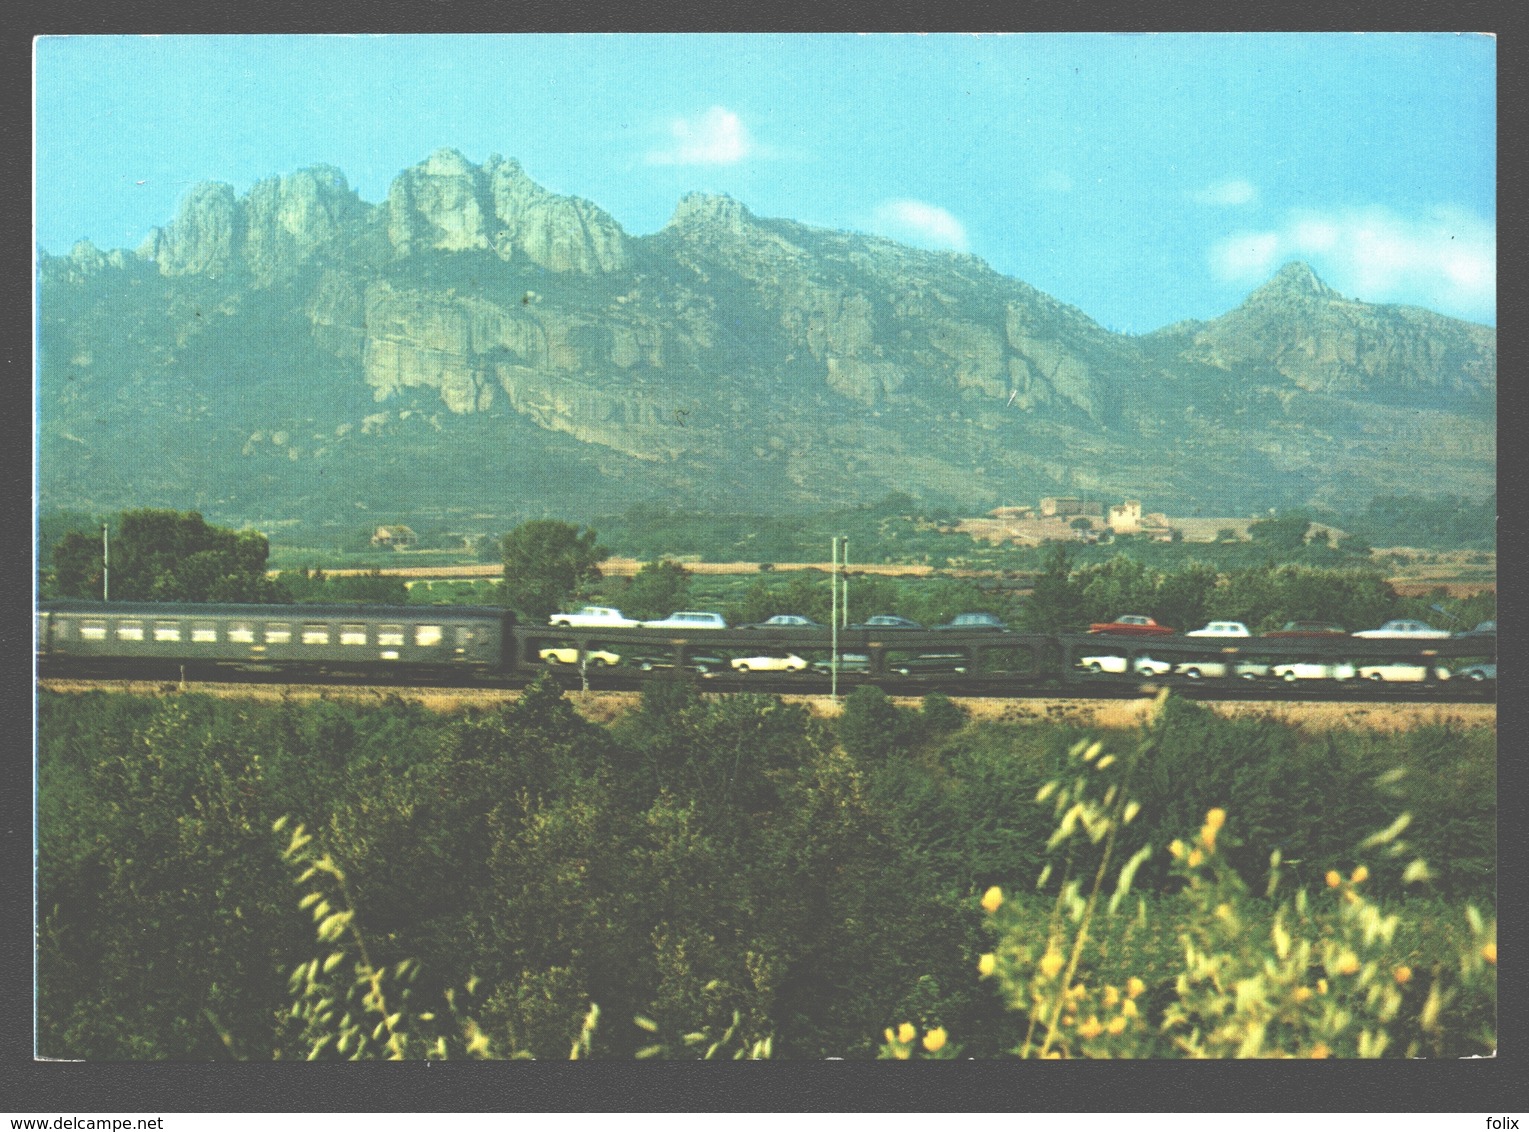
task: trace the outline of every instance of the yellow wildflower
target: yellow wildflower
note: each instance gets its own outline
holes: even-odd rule
[[[907,1046],[900,1045],[893,1048],[893,1054],[896,1059],[903,1060],[909,1059],[911,1054],[911,1049]]]
[[[1117,1015],[1108,1023],[1107,1032],[1113,1035],[1118,1035],[1126,1028],[1127,1022],[1127,1018],[1123,1015]]]
[[[884,1032],[885,1039],[887,1044],[892,1045],[896,1044],[896,1037],[893,1030],[889,1027]]]
[[[911,1044],[917,1035],[917,1030],[910,1022],[904,1022],[899,1026],[897,1037],[899,1043],[906,1045]]]
[[[1080,983],[1072,986],[1067,992],[1067,997],[1073,999],[1081,999],[1086,993],[1086,988],[1084,984]]]
[[[1138,1017],[1138,1010],[1135,1001],[1128,999],[1121,1003],[1120,1007],[1122,1015],[1128,1018],[1134,1018]]]
[[[1342,895],[1347,902],[1352,904],[1360,902],[1358,894],[1351,889],[1345,889]]]
[[[1317,993],[1325,996],[1328,992],[1328,984],[1326,978],[1319,978],[1316,985]]]
[[[926,1033],[923,1039],[923,1046],[929,1053],[937,1052],[945,1046],[948,1038],[946,1030],[942,1027],[938,1027]]]
[[[1176,839],[1169,845],[1169,850],[1172,856],[1177,859],[1183,857],[1185,853],[1185,846],[1181,840]]]
[[[1062,968],[1064,961],[1062,955],[1054,950],[1049,950],[1039,962],[1039,969],[1046,978],[1054,977]]]
[[[1087,1040],[1096,1037],[1103,1031],[1103,1027],[1096,1017],[1091,1015],[1087,1020],[1077,1026],[1079,1035]]]
[[[981,901],[982,907],[990,913],[994,912],[1003,904],[1004,896],[1001,888],[995,885],[988,888]]]
[[[1233,916],[1233,910],[1229,903],[1223,902],[1217,906],[1214,913],[1217,918],[1226,921],[1230,921]]]
[[[1119,989],[1112,985],[1107,985],[1104,992],[1103,1001],[1105,1006],[1110,1007],[1116,1006],[1120,1000],[1120,994]]]
[[[1187,864],[1192,868],[1198,867],[1203,862],[1203,853],[1197,848],[1189,851],[1187,859]]]
[[[1337,888],[1342,882],[1341,875],[1335,870],[1329,870],[1325,876],[1327,886],[1331,888]]]
[[[1046,1052],[1042,1056],[1043,1059],[1061,1059],[1063,1054],[1058,1050],[1054,1050]]]
[[[991,952],[983,955],[979,959],[978,966],[979,974],[983,977],[989,977],[996,971],[996,957]]]
[[[1497,960],[1497,949],[1494,941],[1483,946],[1481,950],[1481,954],[1484,960],[1490,964],[1495,965]]]
[[[1146,987],[1143,981],[1139,977],[1131,976],[1128,980],[1126,986],[1128,995],[1133,999],[1144,993]]]
[[[1350,951],[1345,951],[1340,957],[1337,964],[1337,973],[1344,975],[1351,975],[1359,970],[1360,964],[1356,955]]]
[[[1325,1043],[1319,1042],[1313,1048],[1308,1057],[1315,1059],[1324,1059],[1330,1057],[1330,1049]]]
[[[1214,852],[1217,830],[1208,824],[1201,829],[1200,838],[1202,843],[1208,852]]]
[[[1355,869],[1351,875],[1351,883],[1356,885],[1364,882],[1369,877],[1369,869],[1364,865],[1360,865]]]
[[[1226,819],[1226,813],[1224,809],[1217,807],[1208,811],[1206,815],[1205,822],[1206,827],[1217,830],[1224,826]]]
[[[1399,984],[1405,984],[1411,980],[1413,972],[1409,966],[1402,965],[1395,968],[1393,975],[1395,981]]]
[[[1295,989],[1292,994],[1292,997],[1296,1003],[1303,1003],[1309,1000],[1313,995],[1312,989],[1302,986]]]

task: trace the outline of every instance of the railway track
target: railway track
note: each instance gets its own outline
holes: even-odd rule
[[[1006,700],[1114,701],[1150,698],[1166,687],[1185,698],[1212,702],[1365,704],[1495,704],[1495,687],[1489,683],[1381,683],[1360,680],[1299,682],[1190,680],[1179,678],[1152,680],[1104,675],[1066,680],[1032,680],[1021,683],[1012,678],[853,676],[839,678],[840,697],[863,685],[873,685],[894,696],[917,697],[936,691],[959,698]],[[531,681],[527,675],[475,676],[447,671],[423,677],[413,673],[382,681],[376,671],[333,671],[313,673],[295,681],[291,673],[146,665],[129,670],[39,674],[38,687],[46,690],[165,691],[218,689],[227,692],[243,687],[354,688],[416,692],[452,690],[518,691]],[[825,696],[830,693],[830,679],[816,674],[685,674],[701,692]],[[597,692],[637,692],[654,679],[673,678],[673,674],[623,674],[606,668],[589,673],[586,681],[576,670],[552,668],[551,673],[566,690]]]

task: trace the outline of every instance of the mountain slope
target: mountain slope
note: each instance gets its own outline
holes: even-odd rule
[[[1110,333],[1079,312],[967,255],[918,251],[886,240],[757,217],[729,197],[686,195],[662,231],[633,238],[593,203],[546,192],[515,161],[493,156],[480,167],[446,149],[399,175],[382,204],[360,201],[338,170],[322,166],[260,183],[241,199],[227,186],[197,185],[170,224],[133,252],[77,248],[40,264],[40,467],[43,504],[102,509],[139,505],[194,506],[223,521],[352,521],[371,512],[450,515],[595,514],[647,499],[688,507],[783,510],[862,501],[899,489],[933,502],[988,506],[1060,492],[1137,497],[1169,509],[1235,510],[1400,490],[1485,494],[1495,479],[1495,332],[1421,310],[1345,301],[1302,265],[1289,265],[1227,316],[1134,338]]]

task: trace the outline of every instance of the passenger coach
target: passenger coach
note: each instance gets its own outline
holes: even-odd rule
[[[288,606],[61,601],[42,603],[37,614],[37,657],[41,667],[108,666],[122,669],[160,662],[191,666],[211,665],[275,671],[447,669],[499,673],[503,657],[514,653],[504,647],[514,616],[502,608],[463,606],[400,607],[353,605]]]

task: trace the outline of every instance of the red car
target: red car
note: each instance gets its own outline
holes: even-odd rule
[[[1348,635],[1343,627],[1333,623],[1320,621],[1290,621],[1282,629],[1263,633],[1265,638],[1302,638],[1343,636]]]
[[[1092,624],[1087,632],[1098,634],[1129,635],[1171,635],[1176,631],[1172,628],[1158,625],[1152,618],[1138,615],[1124,615],[1111,622]]]

